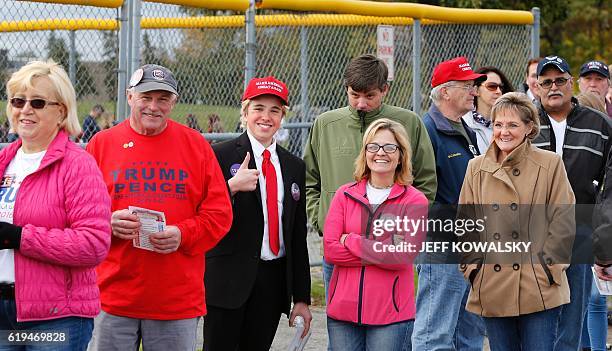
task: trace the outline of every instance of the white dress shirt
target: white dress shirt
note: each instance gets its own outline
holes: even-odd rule
[[[263,260],[273,260],[285,256],[285,252],[282,221],[284,193],[284,188],[281,168],[276,148],[276,143],[275,139],[270,146],[266,148],[250,134],[247,129],[247,135],[250,141],[257,169],[259,172],[259,185],[262,203],[264,225],[263,236],[260,258]],[[266,184],[265,178],[262,171],[263,152],[267,148],[271,155],[270,159],[276,171],[278,192],[277,201],[278,199],[279,239],[279,252],[276,256],[270,249],[269,241],[268,218]]]

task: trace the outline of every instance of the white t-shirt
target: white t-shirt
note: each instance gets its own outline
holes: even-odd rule
[[[370,204],[373,205],[379,205],[385,201],[388,197],[391,191],[391,187],[389,188],[383,189],[379,189],[375,188],[368,182],[366,186],[367,197]]]
[[[9,223],[13,223],[13,218],[14,204],[18,190],[23,180],[38,169],[45,154],[46,150],[37,153],[27,154],[20,148],[9,164],[3,176],[0,185],[0,221]],[[14,283],[15,279],[14,266],[14,250],[10,249],[0,250],[0,282],[10,283]]]
[[[561,156],[563,155],[563,149],[565,134],[567,123],[566,119],[560,122],[558,122],[554,119],[552,117],[548,116],[552,126],[555,137],[556,145],[555,149],[557,154]]]

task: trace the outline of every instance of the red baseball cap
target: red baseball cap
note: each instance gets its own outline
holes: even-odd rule
[[[435,87],[441,84],[451,81],[461,81],[476,80],[474,81],[486,80],[486,74],[477,74],[472,71],[470,65],[465,57],[458,57],[450,60],[439,63],[434,69],[431,82],[432,87]]]
[[[286,84],[272,76],[268,76],[263,78],[255,78],[251,79],[243,95],[242,100],[250,99],[258,96],[267,94],[276,96],[280,98],[288,106],[288,90]]]

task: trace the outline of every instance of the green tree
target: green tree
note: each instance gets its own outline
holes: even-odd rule
[[[209,28],[203,29],[183,29],[183,39],[180,46],[174,50],[174,60],[168,61],[168,67],[172,69],[176,76],[181,94],[181,101],[186,103],[227,106],[239,106],[242,87],[245,51],[244,46],[244,28],[237,28],[233,30],[228,28],[214,29]],[[219,11],[182,7],[182,11],[189,16],[234,15],[233,11]]]
[[[94,81],[87,67],[82,62],[80,58],[81,55],[77,52],[75,56],[75,78],[76,82],[73,82],[74,87],[78,98],[82,98],[88,95],[97,95],[97,90],[95,86]],[[69,52],[63,39],[55,35],[55,32],[52,31],[49,37],[47,45],[48,56],[47,57],[62,65],[67,73],[69,69]]]
[[[69,65],[69,53],[66,47],[66,45],[63,39],[56,36],[55,32],[51,32],[49,37],[47,46],[48,54],[48,58],[53,60],[64,67],[65,70],[68,71]]]
[[[524,10],[529,11],[534,7],[540,8],[541,23],[540,40],[540,49],[541,55],[560,55],[568,60],[572,69],[576,72],[582,63],[592,59],[597,59],[612,63],[612,41],[610,0],[580,0],[560,1],[538,0],[423,0],[417,2],[426,4],[453,7],[495,9]],[[412,1],[395,1],[399,2],[414,2]]]
[[[161,48],[155,46],[152,42],[148,31],[144,31],[142,39],[141,52],[141,62],[144,64],[156,64],[166,66],[169,64],[170,60],[166,51]]]

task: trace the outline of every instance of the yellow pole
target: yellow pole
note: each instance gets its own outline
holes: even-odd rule
[[[223,10],[246,11],[249,5],[249,0],[144,0],[150,2],[187,6],[199,8],[214,9]]]
[[[165,18],[142,18],[141,23],[141,27],[144,29],[179,28],[235,28],[244,26],[244,16],[206,16],[204,17],[187,17]]]
[[[422,19],[427,19],[457,23],[482,24],[533,24],[533,15],[527,11],[471,9],[451,8],[411,3],[392,3],[352,0],[262,0],[258,7],[268,9],[277,9],[297,11],[332,12],[348,14],[389,17],[408,17]]]
[[[80,5],[100,7],[116,8],[122,6],[124,0],[32,0],[35,2],[53,3],[58,4],[63,4]]]
[[[117,29],[118,25],[117,21],[112,19],[43,19],[41,20],[19,21],[4,21],[0,22],[0,32],[15,32],[30,31],[53,30],[113,30]]]

